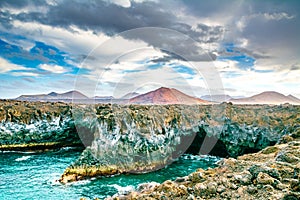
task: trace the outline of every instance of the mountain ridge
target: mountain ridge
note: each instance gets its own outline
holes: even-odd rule
[[[139,95],[129,100],[129,103],[134,104],[207,104],[210,102],[194,97],[190,96],[176,89],[172,88],[161,87],[153,91],[148,92],[144,94]]]
[[[28,95],[20,95],[19,97],[15,98],[16,100],[29,101],[37,101],[42,100],[40,101],[49,100],[64,100],[81,99],[88,99],[88,97],[80,92],[75,90],[71,90],[64,93],[61,93],[51,92],[47,94]]]
[[[206,104],[226,102],[231,102],[234,104],[274,104],[276,105],[288,103],[298,105],[300,105],[300,99],[290,94],[289,95],[285,95],[275,91],[267,91],[248,97],[235,98],[228,95],[204,95],[199,98],[188,95],[174,88],[161,87],[155,90],[142,94],[134,92],[129,93],[119,98],[115,98],[112,96],[100,96],[88,97],[82,93],[78,91],[74,90],[68,91],[63,93],[51,92],[47,94],[25,95],[21,95],[14,100],[27,101],[61,101],[70,102],[74,99],[75,100],[84,100],[82,101],[77,101],[78,103],[82,102],[82,103],[91,101],[92,102],[103,103],[138,104]]]
[[[229,99],[228,102],[231,102],[237,104],[275,104],[275,105],[288,103],[293,104],[300,104],[300,99],[292,95],[287,95],[287,96],[275,91],[266,91],[255,95],[248,97],[237,99]]]

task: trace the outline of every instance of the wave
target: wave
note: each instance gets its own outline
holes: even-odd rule
[[[183,154],[180,158],[180,159],[187,160],[207,160],[205,161],[216,160],[216,161],[220,160],[220,158],[215,156],[207,155],[197,155],[187,154]]]
[[[113,185],[109,185],[107,186],[114,187],[118,192],[118,194],[127,194],[135,189],[135,187],[131,185],[126,186],[124,187],[117,184],[111,184]]]
[[[27,160],[32,156],[23,156],[14,160],[18,162]]]
[[[89,179],[85,180],[81,180],[73,182],[68,183],[65,185],[70,185],[74,186],[81,185],[85,185],[91,182],[91,180]]]
[[[26,154],[33,154],[37,152],[32,151],[22,151],[8,150],[3,150],[5,151],[0,151],[0,153],[11,153]]]

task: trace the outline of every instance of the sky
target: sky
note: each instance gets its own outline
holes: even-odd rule
[[[274,0],[259,1],[255,0],[237,0],[225,1],[217,0],[163,1],[153,0],[149,1],[141,0],[76,0],[72,1],[60,0],[0,0],[0,98],[15,98],[23,94],[42,94],[54,91],[60,93],[72,90],[78,90],[89,96],[111,96],[120,97],[129,92],[143,93],[163,86],[175,88],[194,96],[200,96],[210,94],[227,94],[233,96],[250,96],[265,91],[276,91],[286,95],[291,94],[300,98],[300,0],[288,0],[284,1]]]

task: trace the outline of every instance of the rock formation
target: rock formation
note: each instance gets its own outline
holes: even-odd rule
[[[185,152],[192,153],[207,153],[227,158],[222,160],[216,169],[200,170],[186,177],[180,178],[175,181],[167,181],[159,185],[151,186],[144,185],[140,190],[129,194],[125,198],[141,199],[146,197],[150,199],[161,198],[193,199],[197,197],[205,199],[210,198],[221,199],[225,198],[264,199],[299,199],[299,162],[300,106],[286,104],[278,106],[258,105],[234,105],[230,104],[206,105],[117,105],[105,104],[87,105],[81,104],[73,105],[57,102],[27,102],[0,100],[0,150],[32,150],[84,144],[86,148],[78,159],[66,169],[60,180],[64,183],[99,176],[108,176],[121,173],[142,173],[158,169],[173,161],[173,159]]]
[[[74,122],[71,116],[71,106],[67,104],[58,102],[54,103],[44,102],[45,103],[37,102],[26,102],[7,100],[0,100],[0,150],[41,150],[51,148],[56,148],[64,146],[83,146],[77,133]]]
[[[279,139],[283,135],[287,134],[296,129],[299,123],[299,111],[300,107],[286,104],[281,106],[260,106],[222,104],[218,105],[158,105],[154,106],[138,105],[98,105],[95,107],[87,107],[79,110],[80,119],[89,119],[89,127],[93,127],[95,133],[92,145],[87,148],[76,162],[66,169],[60,181],[64,182],[74,181],[96,176],[104,176],[122,173],[143,173],[147,171],[155,170],[170,163],[177,156],[185,152],[190,153],[207,153],[214,155],[225,157],[235,157],[247,153],[256,152],[270,145],[274,145]],[[96,113],[93,117],[90,113]],[[87,112],[83,111],[86,109],[90,110]],[[206,145],[206,149],[201,147]]]
[[[237,157],[237,159],[231,158],[221,160],[216,168],[207,170],[199,169],[195,172],[185,177],[178,178],[174,181],[167,180],[161,184],[146,183],[140,186],[137,191],[133,191],[126,195],[110,197],[106,200],[119,199],[187,199],[191,200],[196,199],[249,199],[296,200],[300,199],[300,126],[293,133],[284,136],[275,146],[271,146],[264,149],[257,153],[249,154]]]

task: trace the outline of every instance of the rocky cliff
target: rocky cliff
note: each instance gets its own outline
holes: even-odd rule
[[[107,105],[87,106],[78,108],[74,115],[82,123],[86,118],[87,127],[92,127],[94,134],[94,141],[85,150],[78,160],[65,170],[60,182],[68,182],[98,176],[103,176],[124,173],[142,173],[158,169],[170,163],[178,156],[185,152],[190,153],[204,153],[225,157],[235,157],[247,153],[256,152],[270,145],[274,145],[282,135],[288,134],[299,127],[300,117],[300,107],[287,104],[279,106],[271,106],[218,104],[220,105],[159,105],[155,106],[145,105]]]
[[[290,134],[285,136],[274,146],[268,147],[257,153],[243,155],[236,159],[230,158],[221,160],[216,168],[207,170],[199,169],[195,172],[185,177],[180,177],[173,181],[168,180],[161,184],[153,183],[146,183],[139,186],[137,191],[133,191],[126,195],[110,197],[106,200],[119,199],[187,199],[191,200],[198,199],[249,199],[292,200],[296,200],[300,199],[300,129],[299,127]]]
[[[42,150],[50,148],[56,148],[64,146],[83,146],[77,133],[71,113],[71,106],[67,104],[58,102],[54,103],[40,102],[27,102],[7,100],[0,100],[0,150]]]
[[[64,183],[93,177],[110,175],[122,173],[141,173],[156,170],[170,163],[183,153],[209,154],[233,158],[224,160],[224,165],[233,162],[230,170],[240,172],[242,177],[247,169],[251,174],[251,183],[242,189],[241,193],[245,191],[256,191],[262,188],[277,190],[275,185],[270,184],[273,189],[262,184],[255,186],[256,181],[260,181],[265,177],[272,176],[264,171],[259,176],[247,168],[255,164],[260,165],[259,161],[265,162],[265,158],[270,160],[269,168],[276,165],[280,173],[280,166],[271,160],[276,157],[276,162],[282,159],[289,164],[282,164],[285,170],[287,165],[290,171],[281,173],[289,173],[293,170],[298,170],[297,166],[292,166],[299,161],[299,146],[297,141],[288,143],[289,145],[276,146],[273,153],[262,153],[272,151],[272,147],[257,154],[251,154],[235,158],[246,153],[256,152],[268,146],[273,145],[284,135],[295,133],[299,134],[300,120],[300,107],[287,104],[278,106],[256,105],[233,105],[229,104],[209,105],[114,105],[108,104],[86,105],[72,105],[63,103],[6,101],[2,100],[0,104],[0,150],[32,150],[54,148],[64,146],[83,145],[87,147],[78,159],[66,169],[60,180]],[[298,182],[291,179],[286,182],[284,174],[274,178],[272,182],[277,180],[284,185],[278,187],[297,187]],[[206,187],[198,184],[198,188],[214,188],[218,191],[223,191],[221,184],[211,186],[208,181]],[[228,175],[229,181],[236,185],[236,180]],[[173,185],[184,187],[177,183],[167,183]],[[212,195],[205,190],[203,197],[207,198],[206,193]],[[251,159],[248,164],[244,159]],[[205,180],[209,180],[209,172]],[[284,140],[290,140],[287,135]],[[188,194],[198,195],[197,192]],[[218,197],[219,193],[212,193]],[[230,197],[230,193],[223,193]],[[189,185],[183,185],[188,189]],[[223,186],[227,187],[224,182]]]

